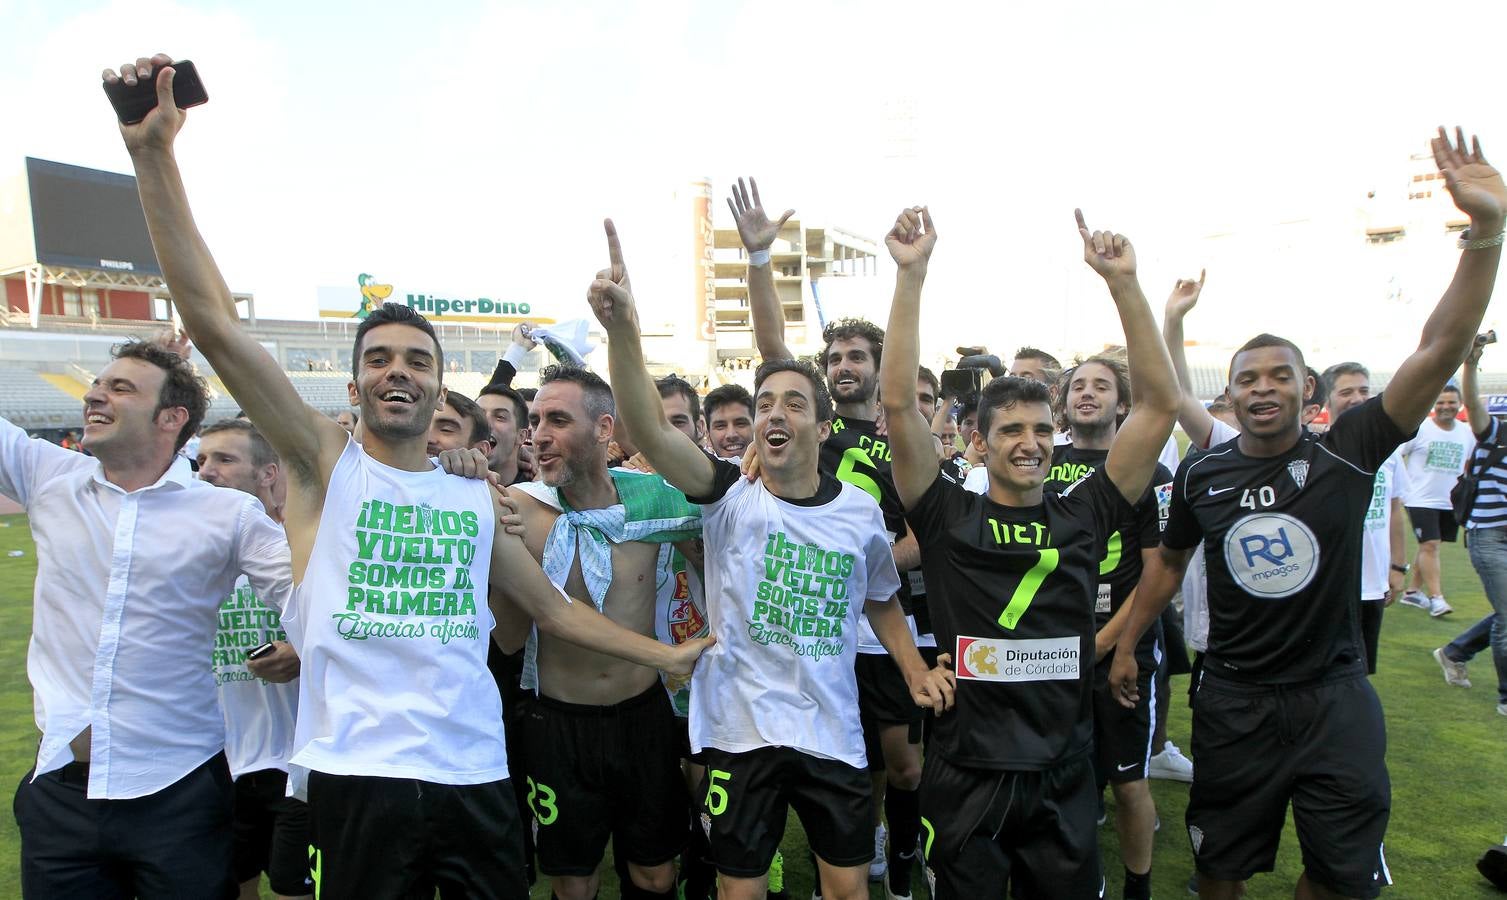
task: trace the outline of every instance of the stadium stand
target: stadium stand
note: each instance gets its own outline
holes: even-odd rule
[[[34,369],[18,365],[0,364],[0,382],[4,387],[0,391],[0,414],[20,427],[28,429],[47,428],[82,427],[82,409],[80,400],[51,383]]]
[[[66,348],[71,351],[84,351],[71,361],[63,357],[46,362],[31,360],[0,360],[0,415],[29,430],[81,429],[82,425],[82,395],[97,370],[108,362],[108,347],[123,338],[119,337]],[[330,416],[349,408],[347,385],[350,375],[345,371],[295,371],[287,373],[301,397],[312,407]],[[218,377],[196,355],[195,362],[209,384],[211,400],[206,422],[233,417],[239,408]],[[1194,365],[1190,372],[1198,397],[1206,403],[1222,393],[1226,379],[1225,369],[1210,365]],[[487,371],[449,372],[444,375],[444,385],[474,399],[489,380],[491,372]],[[1482,373],[1482,391],[1489,396],[1507,394],[1507,372]],[[1392,374],[1391,370],[1372,372],[1373,393],[1383,391]],[[480,353],[474,362],[477,369],[497,357]]]

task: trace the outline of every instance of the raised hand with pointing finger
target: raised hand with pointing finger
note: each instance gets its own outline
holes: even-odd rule
[[[609,333],[631,326],[636,333],[638,322],[635,303],[618,236],[612,219],[607,219],[604,223],[608,246],[610,263],[609,268],[600,270],[588,289],[588,301],[597,319]]]
[[[1107,231],[1089,231],[1081,210],[1075,209],[1075,216],[1079,232],[1084,244],[1084,260],[1107,281],[1136,276],[1136,260],[1134,250],[1129,240],[1122,235]]]

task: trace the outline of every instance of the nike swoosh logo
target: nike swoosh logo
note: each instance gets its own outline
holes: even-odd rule
[[[1221,489],[1215,489],[1211,487],[1208,490],[1208,496],[1215,496],[1235,489],[1234,487],[1230,487]]]
[[[1123,772],[1135,768],[1141,764],[1139,763],[1133,763],[1128,765],[1117,765],[1117,770]]]

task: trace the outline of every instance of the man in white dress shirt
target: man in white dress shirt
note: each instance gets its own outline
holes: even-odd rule
[[[205,663],[213,644],[221,604],[243,574],[258,595],[280,605],[291,588],[289,552],[284,536],[253,496],[199,482],[179,450],[201,422],[208,402],[204,384],[178,355],[154,343],[121,345],[85,395],[83,444],[92,457],[28,438],[23,430],[0,418],[0,492],[26,507],[39,555],[27,672],[35,693],[35,717],[42,736],[35,766],[16,791],[15,810],[21,836],[22,892],[25,897],[234,897],[231,863],[231,778],[223,752],[225,732],[212,669]]]

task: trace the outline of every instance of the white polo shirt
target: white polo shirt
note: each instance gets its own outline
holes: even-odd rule
[[[243,573],[258,595],[281,607],[291,588],[290,554],[283,533],[251,495],[196,480],[187,459],[178,456],[158,482],[130,493],[107,481],[98,460],[36,439],[0,418],[0,492],[25,506],[39,555],[27,673],[34,689],[35,722],[43,734],[34,770],[41,775],[74,761],[69,741],[92,725],[89,799],[128,799],[149,795],[171,785],[223,749],[225,733],[212,670],[207,661],[214,644],[221,604]]]

